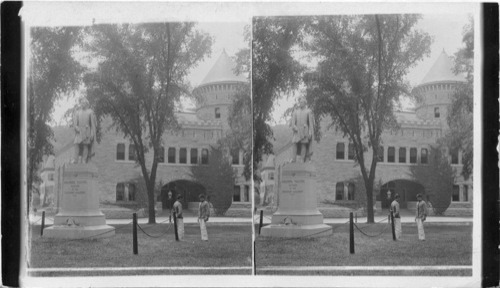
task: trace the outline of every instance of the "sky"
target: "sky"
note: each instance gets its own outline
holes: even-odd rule
[[[380,13],[415,13],[424,15],[416,27],[427,32],[434,38],[431,48],[431,55],[420,62],[410,72],[407,76],[408,81],[413,85],[417,85],[425,75],[443,49],[451,56],[462,46],[462,28],[468,21],[468,14],[477,11],[477,5],[473,3],[401,3],[391,2],[369,3],[337,3],[333,2],[309,3],[294,3],[290,5],[276,2],[272,3],[256,2],[239,3],[201,2],[197,3],[161,2],[122,3],[118,2],[26,2],[25,7],[21,13],[23,20],[32,26],[90,25],[94,23],[128,23],[170,21],[195,21],[200,22],[198,27],[216,38],[212,50],[212,55],[192,70],[188,78],[193,88],[201,82],[224,48],[231,57],[240,49],[245,47],[243,36],[243,27],[251,22],[252,16],[339,14]],[[294,96],[282,98],[275,106],[272,116],[273,120],[271,124],[287,122],[283,117],[283,112],[295,102]],[[59,122],[61,115],[73,104],[71,100],[55,104],[54,122]]]
[[[424,14],[421,20],[417,23],[416,28],[428,33],[434,38],[430,48],[431,52],[429,56],[418,62],[416,66],[411,68],[406,78],[413,87],[419,84],[429,70],[437,59],[443,50],[451,57],[457,50],[463,46],[462,39],[462,35],[463,27],[469,23],[468,13],[461,13],[459,14]],[[292,107],[295,102],[296,97],[299,93],[295,93],[295,95],[285,96],[274,104],[275,109],[272,114],[272,119],[271,124],[285,124],[287,120],[283,115],[288,108]],[[412,102],[405,100],[401,102],[404,110],[408,109],[412,107]]]

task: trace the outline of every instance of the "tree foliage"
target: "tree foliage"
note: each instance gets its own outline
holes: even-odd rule
[[[404,79],[409,70],[425,55],[429,53],[431,40],[430,35],[413,29],[419,19],[418,15],[366,15],[364,16],[323,16],[313,17],[311,23],[306,26],[311,39],[304,45],[318,61],[317,70],[303,77],[307,87],[307,100],[316,118],[316,139],[321,138],[320,127],[321,119],[328,119],[329,125],[346,136],[353,145],[355,153],[355,161],[359,165],[366,189],[368,222],[374,222],[373,205],[373,188],[379,148],[381,144],[381,137],[384,130],[398,128],[394,112],[394,106],[400,96],[410,94],[410,87]],[[365,153],[370,148],[372,152],[372,159],[365,159]]]
[[[293,49],[301,43],[303,26],[302,22],[295,17],[255,17],[253,21],[252,46],[252,82],[253,114],[253,166],[255,170],[262,158],[263,154],[270,154],[274,151],[270,141],[273,136],[272,130],[268,123],[271,119],[271,115],[274,102],[284,94],[294,90],[300,85],[300,76],[304,68],[293,56]],[[259,173],[254,173],[255,178]],[[258,181],[261,179],[254,179]]]
[[[452,96],[447,117],[447,121],[449,128],[444,138],[449,148],[453,150],[462,150],[463,155],[462,160],[463,167],[461,173],[466,180],[472,174],[473,164],[473,81],[474,75],[473,71],[474,49],[474,38],[473,21],[471,17],[469,24],[464,27],[463,34],[463,42],[465,47],[458,50],[455,54],[455,62],[454,73],[461,73],[466,75],[466,83],[459,85],[455,92]]]
[[[224,145],[228,146],[230,150],[243,151],[243,162],[244,166],[243,175],[247,181],[252,177],[252,131],[251,96],[249,84],[246,83],[238,87],[232,103],[229,109],[228,121],[229,125],[229,130],[223,139]],[[236,61],[235,73],[247,75],[248,80],[250,81],[250,30],[249,26],[245,26],[244,37],[248,43],[249,47],[241,49],[236,55]]]
[[[417,165],[412,165],[410,168],[410,172],[413,179],[424,186],[426,190],[426,194],[430,196],[430,200],[433,210],[436,215],[442,215],[450,205],[452,196],[452,191],[455,179],[455,172],[451,166],[445,153],[443,153],[444,148],[443,144],[430,148],[428,159],[428,164],[422,164],[420,160]]]
[[[47,27],[37,27],[31,29],[29,69],[27,83],[27,112],[28,116],[27,139],[28,170],[27,177],[27,184],[29,196],[33,184],[39,181],[37,170],[43,156],[53,154],[53,147],[51,141],[53,137],[53,132],[49,124],[52,119],[53,106],[55,101],[59,99],[64,94],[77,89],[80,84],[80,76],[84,68],[73,57],[73,50],[80,42],[81,38],[80,33],[81,29],[76,27],[51,28]]]
[[[191,167],[191,175],[195,181],[199,183],[205,187],[210,200],[213,206],[216,215],[224,215],[230,207],[232,203],[233,191],[236,179],[236,171],[233,169],[232,164],[226,152],[227,148],[221,143],[210,148],[208,160],[208,164],[199,164]]]
[[[176,130],[178,125],[175,113],[175,105],[183,94],[188,94],[188,85],[186,77],[190,70],[209,54],[212,42],[211,37],[194,29],[194,23],[149,23],[134,25],[95,25],[90,30],[91,41],[87,47],[98,63],[96,69],[85,76],[85,83],[87,87],[87,96],[98,118],[107,116],[112,119],[114,127],[134,144],[137,160],[146,184],[148,193],[149,223],[155,223],[154,204],[155,204],[154,189],[159,158],[161,154],[162,138],[167,132]],[[152,163],[147,162],[146,155],[150,148],[154,149]]]

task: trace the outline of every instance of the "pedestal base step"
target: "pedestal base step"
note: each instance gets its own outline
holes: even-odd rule
[[[272,237],[294,238],[305,237],[320,237],[334,234],[331,226],[325,224],[307,225],[292,225],[272,224],[261,228],[261,236]]]
[[[66,239],[91,239],[106,238],[111,237],[115,235],[115,228],[111,226],[107,225],[89,226],[68,226],[57,225],[49,227],[43,230],[43,237],[51,238]]]

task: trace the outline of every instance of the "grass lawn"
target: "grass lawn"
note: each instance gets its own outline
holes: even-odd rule
[[[177,270],[157,272],[161,274],[251,274],[252,263],[251,259],[252,249],[251,225],[218,225],[207,223],[209,242],[201,241],[199,226],[195,224],[185,224],[185,240],[176,243],[173,230],[173,224],[167,233],[158,238],[152,238],[147,236],[138,229],[138,255],[133,255],[132,238],[132,225],[116,226],[115,236],[106,239],[88,240],[74,240],[52,239],[40,237],[40,226],[35,226],[31,232],[32,237],[29,268],[106,267],[245,267],[249,268],[244,270],[185,270],[181,271]],[[140,225],[144,230],[155,237],[168,230],[168,224]],[[139,274],[155,274],[155,272],[144,271]],[[103,272],[93,272],[92,275],[103,275]],[[134,275],[135,272],[131,271],[127,275]],[[77,272],[71,272],[75,275],[82,275]],[[124,272],[117,275],[125,275]],[[90,275],[86,271],[85,275]],[[69,276],[67,272],[64,276]]]
[[[292,274],[292,272],[272,271],[258,271],[259,267],[274,266],[399,266],[472,265],[472,226],[445,225],[434,223],[425,227],[426,241],[418,241],[416,224],[403,224],[403,237],[401,241],[393,241],[391,230],[386,228],[384,233],[377,237],[367,237],[355,229],[355,254],[349,254],[349,225],[333,224],[334,232],[332,236],[317,238],[303,238],[297,239],[258,237],[256,241],[256,264],[258,274]],[[314,274],[329,275],[457,275],[470,275],[471,271],[452,271],[405,271],[401,272],[382,271],[375,273],[360,271],[353,271],[342,272],[330,271],[316,272],[312,271],[302,273],[295,270],[293,274],[310,275]],[[367,234],[374,235],[384,230],[388,224],[356,224]]]

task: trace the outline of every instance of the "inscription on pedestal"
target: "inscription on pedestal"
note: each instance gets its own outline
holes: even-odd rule
[[[83,180],[64,180],[63,184],[64,190],[64,194],[73,195],[81,194],[85,194],[88,189],[88,185],[87,181]]]
[[[304,179],[299,180],[291,179],[289,180],[284,180],[281,182],[282,186],[282,193],[289,193],[293,195],[295,193],[301,193],[304,191],[305,181]]]

